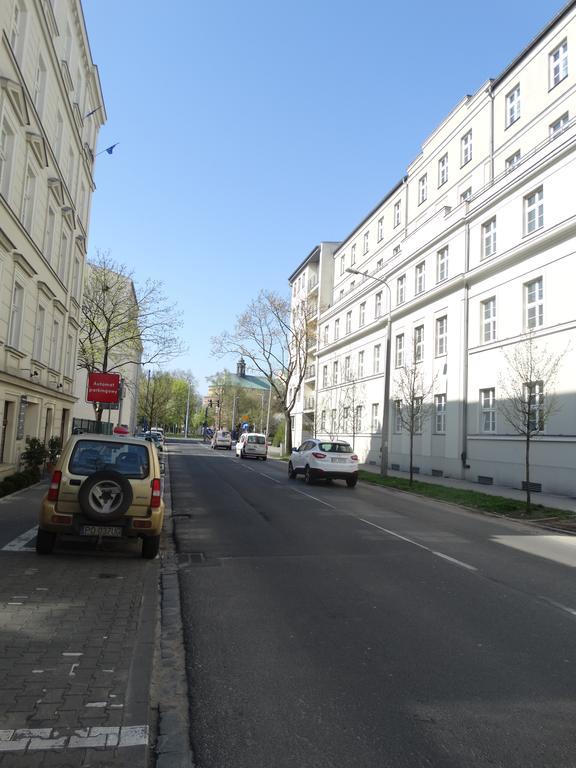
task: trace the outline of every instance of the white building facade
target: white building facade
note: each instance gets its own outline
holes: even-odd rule
[[[0,417],[0,476],[15,471],[27,438],[36,437],[46,441],[52,436],[66,437],[70,433],[82,287],[91,197],[94,189],[93,166],[98,132],[106,117],[97,69],[92,60],[80,0],[3,0],[0,4]]]
[[[550,392],[535,389],[537,409],[555,398],[555,408],[532,447],[532,481],[544,491],[571,494],[575,492],[576,442],[576,308],[569,294],[576,271],[576,200],[572,192],[576,176],[576,3],[570,3],[501,75],[461,101],[431,135],[401,180],[333,253],[332,295],[319,316],[315,420],[315,433],[350,439],[362,462],[381,463],[383,412],[388,406],[388,467],[409,470],[409,436],[399,417],[402,368],[417,366],[426,390],[425,414],[415,436],[413,464],[419,472],[521,487],[524,476],[524,442],[504,416],[503,393],[512,374],[508,360],[532,336],[538,349],[560,357],[557,377]],[[385,404],[386,345],[389,328],[391,346],[389,396]],[[293,287],[306,266],[289,278]]]

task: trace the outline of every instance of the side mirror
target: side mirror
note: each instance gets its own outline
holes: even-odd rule
[[[299,450],[298,448],[294,448],[293,446],[292,451],[292,453],[298,452]]]
[[[165,466],[164,462],[161,462],[160,465],[160,472],[161,476],[164,476],[165,474]]]

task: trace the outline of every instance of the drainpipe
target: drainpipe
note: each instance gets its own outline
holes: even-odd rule
[[[491,80],[487,90],[490,100],[490,139],[489,143],[490,161],[490,183],[494,180],[494,104],[494,96],[492,88],[493,80]]]
[[[469,357],[469,283],[465,280],[463,299],[464,304],[463,311],[463,333],[462,356],[462,369],[463,373],[462,386],[462,423],[461,446],[462,444],[461,461],[462,465],[461,472],[462,479],[466,478],[466,470],[470,468],[467,460],[468,410],[468,379]],[[470,230],[469,221],[466,219],[465,228],[465,275],[467,275],[469,270],[470,244]]]

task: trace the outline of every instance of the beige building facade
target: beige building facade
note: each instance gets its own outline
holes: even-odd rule
[[[552,398],[555,406],[532,447],[532,479],[536,489],[568,494],[575,493],[576,441],[576,313],[571,291],[576,272],[576,202],[572,191],[576,177],[576,2],[564,8],[501,75],[485,83],[474,95],[466,96],[430,135],[400,181],[333,252],[331,296],[319,313],[313,433],[350,439],[362,462],[380,464],[383,444],[387,443],[389,468],[409,470],[409,435],[402,421],[401,377],[405,367],[417,367],[425,387],[424,417],[414,434],[414,465],[418,472],[521,487],[524,476],[524,443],[505,416],[506,392],[513,374],[509,361],[531,336],[540,352],[558,357],[558,372],[548,391],[540,381],[523,382],[533,388],[536,413],[543,414]],[[310,432],[311,419],[296,419],[293,424],[295,445]],[[291,290],[309,267],[305,261],[290,278]],[[384,409],[389,419],[388,429],[382,429]],[[386,351],[389,332],[391,353],[387,366]],[[389,398],[385,398],[387,369],[389,373]]]
[[[46,440],[55,435],[64,438],[70,433],[82,288],[91,199],[94,188],[93,171],[97,134],[106,117],[98,73],[91,56],[80,0],[2,0],[0,7],[0,419],[0,476],[17,470],[26,439],[34,436]]]

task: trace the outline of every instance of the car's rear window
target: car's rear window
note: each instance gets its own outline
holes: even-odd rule
[[[261,444],[265,444],[265,437],[260,435],[249,435],[247,439],[248,442],[251,443]]]
[[[73,449],[69,462],[68,469],[73,474],[88,475],[100,470],[108,469],[116,471],[130,478],[146,478],[150,472],[148,448],[144,445],[137,445],[125,443],[119,440],[109,441],[82,440],[77,442]]]
[[[231,436],[229,432],[222,431],[222,432],[217,433],[217,437],[220,438],[228,439]]]
[[[346,443],[324,442],[319,444],[319,450],[327,452],[348,453],[352,453],[353,451],[352,447]]]

